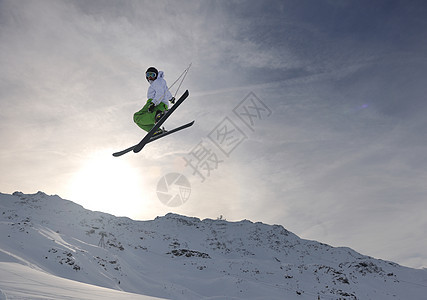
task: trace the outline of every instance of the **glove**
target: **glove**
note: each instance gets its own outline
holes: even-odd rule
[[[169,101],[173,104],[175,104],[175,97],[172,97]]]
[[[154,110],[156,106],[153,102],[151,102],[148,108],[148,112],[150,112],[150,113],[154,112]]]

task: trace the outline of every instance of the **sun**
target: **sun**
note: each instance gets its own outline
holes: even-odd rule
[[[81,167],[72,177],[69,186],[70,201],[71,200],[82,205],[87,209],[105,212],[118,216],[136,217],[143,208],[147,201],[144,197],[144,181],[138,170],[132,166],[129,162],[112,157],[111,153],[101,152],[96,152],[82,162]]]

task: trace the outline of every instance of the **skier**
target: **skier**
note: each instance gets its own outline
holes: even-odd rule
[[[168,109],[169,101],[173,104],[175,99],[170,93],[166,82],[164,78],[164,71],[159,71],[154,67],[149,67],[146,72],[146,78],[150,85],[148,89],[147,96],[148,100],[142,109],[135,113],[133,118],[135,123],[142,129],[148,132],[151,130],[157,121],[161,119],[167,109]],[[166,132],[165,128],[159,128],[152,136]]]
[[[163,124],[172,114],[189,96],[189,91],[187,90],[182,94],[176,102],[174,97],[171,94],[164,78],[164,72],[160,71],[153,67],[149,67],[146,72],[146,78],[150,85],[147,94],[148,100],[142,109],[134,114],[134,121],[139,127],[148,132],[139,143],[121,151],[113,153],[113,156],[117,157],[125,154],[131,151],[138,153],[143,149],[145,145],[153,141],[179,131],[190,127],[194,124],[194,120],[169,131],[164,130],[164,128],[160,129]],[[181,78],[180,86],[181,85],[187,74],[191,65],[191,63],[172,85],[173,86]],[[174,105],[168,110],[169,101]]]

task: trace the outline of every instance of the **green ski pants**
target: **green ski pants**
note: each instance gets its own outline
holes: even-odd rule
[[[155,124],[155,116],[157,111],[164,111],[168,109],[168,106],[162,102],[158,105],[155,108],[153,112],[149,112],[148,109],[152,101],[152,99],[148,99],[146,103],[142,109],[134,114],[133,120],[140,128],[148,132]]]

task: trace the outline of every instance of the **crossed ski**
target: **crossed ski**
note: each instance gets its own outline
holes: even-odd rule
[[[113,152],[113,156],[117,157],[125,154],[131,151],[135,153],[139,152],[143,149],[145,145],[151,142],[166,136],[173,133],[189,127],[193,125],[194,121],[188,123],[176,128],[166,132],[160,134],[154,135],[154,134],[167,119],[174,111],[189,95],[188,89],[183,94],[167,112],[163,116],[155,125],[144,137],[139,143],[124,150],[114,153]]]

